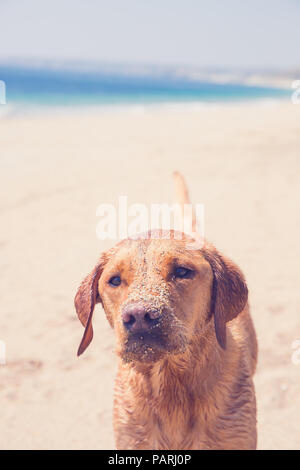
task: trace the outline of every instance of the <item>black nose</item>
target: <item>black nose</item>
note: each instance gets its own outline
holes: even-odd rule
[[[122,312],[122,320],[125,328],[131,332],[139,332],[148,330],[152,327],[156,325],[159,321],[160,315],[159,311],[148,305],[140,303],[132,303],[125,306]]]

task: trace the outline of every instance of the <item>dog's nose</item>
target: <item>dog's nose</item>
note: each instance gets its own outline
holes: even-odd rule
[[[122,314],[122,320],[125,328],[131,332],[145,331],[156,325],[159,321],[160,315],[159,311],[150,306],[140,303],[131,303],[124,307]]]

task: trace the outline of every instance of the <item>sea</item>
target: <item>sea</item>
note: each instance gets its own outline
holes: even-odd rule
[[[110,67],[65,67],[60,64],[56,66],[37,66],[9,64],[0,64],[0,112],[16,114],[44,109],[63,108],[73,109],[75,107],[110,109],[120,109],[120,107],[133,107],[140,106],[144,107],[173,105],[227,103],[246,101],[283,99],[290,96],[290,90],[267,86],[257,86],[233,81],[224,83],[210,80],[206,78],[180,73],[176,69],[168,70],[153,69],[149,68],[141,71],[134,68]]]

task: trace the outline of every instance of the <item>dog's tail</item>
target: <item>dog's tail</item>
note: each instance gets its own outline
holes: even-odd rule
[[[184,205],[190,205],[191,203],[190,201],[188,189],[184,178],[178,171],[174,171],[173,174],[174,179],[175,187],[176,202],[180,204],[182,207],[182,212],[184,215]],[[191,211],[192,223],[192,228],[195,233],[196,230],[196,218],[194,210]]]

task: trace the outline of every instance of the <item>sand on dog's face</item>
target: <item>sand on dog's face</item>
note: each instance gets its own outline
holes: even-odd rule
[[[183,352],[191,338],[195,328],[199,330],[204,329],[209,312],[212,277],[212,272],[209,264],[199,251],[187,249],[187,240],[178,240],[172,239],[148,239],[128,240],[123,242],[107,262],[99,281],[99,292],[107,317],[114,328],[117,339],[117,353],[126,361],[138,360],[144,362],[157,360],[166,354]],[[131,333],[125,328],[122,319],[122,313],[125,307],[134,303],[141,303],[156,313],[159,320],[147,331]],[[184,268],[188,271],[184,278],[179,278],[174,275],[175,270],[180,267]],[[119,286],[111,286],[109,282],[113,276],[120,276],[121,282]]]

